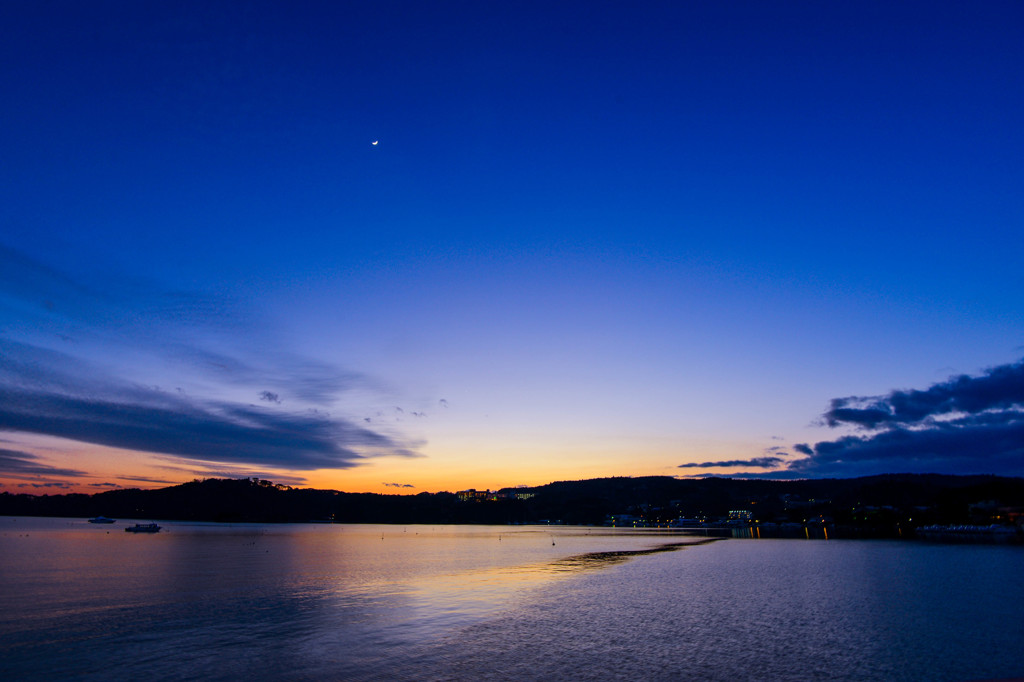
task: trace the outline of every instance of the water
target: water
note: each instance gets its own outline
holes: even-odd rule
[[[153,536],[123,533],[124,523],[94,527],[79,519],[0,519],[0,679],[200,679],[373,680],[377,679],[782,680],[968,680],[1024,676],[1024,547],[952,545],[889,541],[735,540],[665,547],[700,540],[654,531],[533,527],[162,524],[166,531]]]

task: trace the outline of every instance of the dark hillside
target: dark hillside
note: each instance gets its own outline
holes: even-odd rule
[[[890,475],[850,479],[776,481],[715,478],[682,480],[669,477],[624,477],[556,482],[533,488],[508,489],[487,495],[487,499],[464,501],[451,492],[389,495],[292,488],[257,479],[209,479],[156,490],[125,489],[89,495],[77,494],[43,496],[0,494],[1,515],[84,517],[104,515],[116,518],[243,522],[431,523],[446,524],[473,523],[497,524],[551,522],[574,524],[604,524],[613,516],[627,516],[637,523],[664,524],[683,519],[706,519],[709,523],[728,518],[733,511],[748,512],[752,520],[764,522],[802,522],[812,517],[840,524],[890,526],[914,520],[918,523],[1018,522],[1024,505],[1024,479],[989,476]]]

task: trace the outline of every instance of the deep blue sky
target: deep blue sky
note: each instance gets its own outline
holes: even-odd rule
[[[173,482],[203,475],[252,475],[347,489],[488,487],[603,475],[671,474],[853,475],[886,471],[1024,472],[1018,371],[1023,354],[1024,7],[1019,3],[663,2],[464,3],[460,2],[267,3],[9,2],[0,7],[0,344],[0,476],[9,487]],[[844,405],[892,407],[893,391],[939,391],[961,373],[983,382],[1002,376],[1010,396],[966,412],[938,407],[915,421],[832,418]]]

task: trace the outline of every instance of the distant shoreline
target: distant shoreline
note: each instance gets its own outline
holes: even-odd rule
[[[93,494],[41,495],[0,493],[0,515],[81,518],[101,517],[204,522],[501,525],[566,525],[596,527],[672,529],[696,536],[702,534],[723,537],[924,538],[1019,541],[1024,527],[1024,478],[990,476],[899,475],[846,479],[775,481],[718,478],[692,479],[653,477],[592,479],[489,492],[472,491],[389,495],[292,488],[257,479],[208,479],[155,490],[125,489]]]

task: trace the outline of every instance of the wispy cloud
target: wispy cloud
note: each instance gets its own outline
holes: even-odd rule
[[[66,489],[70,488],[72,484],[62,481],[53,481],[55,482],[32,483],[25,483],[19,484],[15,487],[22,488],[47,489],[51,488]]]
[[[116,477],[121,480],[127,481],[173,485],[178,482],[167,479],[156,478],[152,477],[120,475]]]
[[[373,454],[414,456],[415,452],[390,437],[318,411],[289,412],[211,399],[205,400],[155,388],[130,384],[101,376],[90,376],[87,368],[64,354],[10,342],[2,344],[5,357],[0,367],[0,429],[53,436],[122,449],[173,455],[212,462],[234,462],[295,469],[346,468]]]
[[[386,487],[403,488],[415,488],[415,486],[411,484],[403,483],[386,482],[381,485]]]
[[[1024,476],[1024,364],[1024,360],[1015,363],[994,367],[977,376],[960,375],[922,390],[897,390],[882,396],[840,398],[833,400],[821,421],[831,427],[852,427],[856,433],[812,445],[799,443],[792,449],[804,457],[791,461],[785,470],[769,477],[818,477],[864,475],[880,473],[983,473]]]
[[[724,468],[747,467],[777,468],[786,462],[785,458],[771,456],[741,460],[707,461],[706,462],[681,464],[677,468]]]
[[[190,344],[178,343],[168,344],[165,352],[167,357],[192,371],[225,386],[247,387],[260,384],[274,386],[273,390],[263,389],[257,392],[261,400],[281,403],[286,397],[313,404],[330,402],[341,393],[352,388],[372,384],[368,378],[358,373],[342,369],[325,362],[297,356],[282,348],[270,348],[261,351],[259,361],[241,358],[233,354],[198,346],[194,342]]]
[[[0,333],[0,430],[57,437],[114,448],[160,454],[209,465],[238,465],[299,470],[349,468],[374,455],[418,456],[416,445],[333,413],[338,397],[349,388],[369,386],[367,379],[322,362],[296,356],[280,345],[261,351],[254,360],[217,349],[240,345],[231,328],[249,323],[234,323],[217,301],[178,292],[160,293],[135,282],[123,288],[131,294],[105,296],[19,254],[0,247],[0,313],[3,319],[19,321]],[[159,375],[146,374],[150,366],[177,369],[177,374],[193,380],[189,390],[159,388]],[[238,402],[236,388],[250,388],[263,405]],[[7,467],[43,467],[24,457],[9,459]],[[67,338],[92,338],[91,355],[81,344],[65,342]],[[82,475],[77,470],[52,468],[45,473],[56,475]],[[142,362],[120,361],[121,350]],[[212,318],[219,327],[212,331],[203,326]],[[280,409],[287,395],[293,409]]]
[[[38,457],[30,453],[8,449],[0,449],[0,473],[11,475],[17,475],[78,477],[87,475],[86,472],[68,468],[55,467],[40,462]]]

